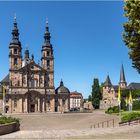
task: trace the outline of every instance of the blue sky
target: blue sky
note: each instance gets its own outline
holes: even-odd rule
[[[17,17],[18,26],[20,34],[20,40],[22,44],[23,53],[28,43],[30,53],[34,53],[35,59],[37,63],[41,56],[41,49],[43,42],[43,37],[45,29],[45,25],[46,17],[48,17],[50,30],[52,36],[51,41],[53,45],[54,50],[55,64],[55,87],[59,86],[59,83],[62,77],[65,85],[72,91],[76,90],[83,93],[84,97],[88,97],[91,92],[91,88],[93,80],[93,78],[99,78],[100,83],[105,81],[107,74],[109,74],[113,84],[118,84],[120,75],[120,71],[121,63],[123,63],[125,71],[126,79],[128,83],[133,82],[139,82],[139,75],[136,70],[132,68],[131,61],[128,55],[128,49],[124,44],[122,40],[122,36],[123,28],[122,24],[127,20],[123,15],[123,1],[111,2],[107,2],[103,1],[97,2],[70,2],[0,2],[0,81],[8,72],[9,67],[8,58],[8,49],[11,38],[11,33],[13,25],[13,21],[14,13],[16,13]]]

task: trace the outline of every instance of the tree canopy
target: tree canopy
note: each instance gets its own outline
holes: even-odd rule
[[[124,29],[123,35],[124,41],[126,45],[130,50],[129,52],[129,56],[132,61],[132,65],[138,72],[139,74],[140,72],[140,1],[138,0],[125,0],[124,10],[124,14],[128,19],[128,21],[123,25]]]

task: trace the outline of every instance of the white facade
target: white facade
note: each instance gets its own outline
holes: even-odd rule
[[[72,110],[76,109],[80,109],[82,107],[83,99],[82,94],[77,92],[71,92],[70,97],[70,109]]]

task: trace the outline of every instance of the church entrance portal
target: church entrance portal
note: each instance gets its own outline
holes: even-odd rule
[[[55,107],[55,112],[58,112],[58,107]]]
[[[40,112],[41,110],[40,104],[41,105],[39,101],[40,101],[40,93],[35,91],[31,91],[27,93],[27,108],[28,112]]]
[[[35,112],[35,104],[31,104],[30,108],[31,112]]]

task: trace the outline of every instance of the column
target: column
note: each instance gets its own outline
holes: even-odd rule
[[[25,97],[24,108],[24,112],[27,113],[28,111],[27,106],[28,108],[27,103],[27,97]]]
[[[23,106],[22,99],[21,97],[19,103],[20,107],[20,111],[22,114],[23,108],[22,110]]]
[[[43,113],[45,108],[44,107],[45,103],[44,102],[44,97],[42,100],[42,111]]]
[[[38,112],[40,112],[40,98],[38,96]]]

